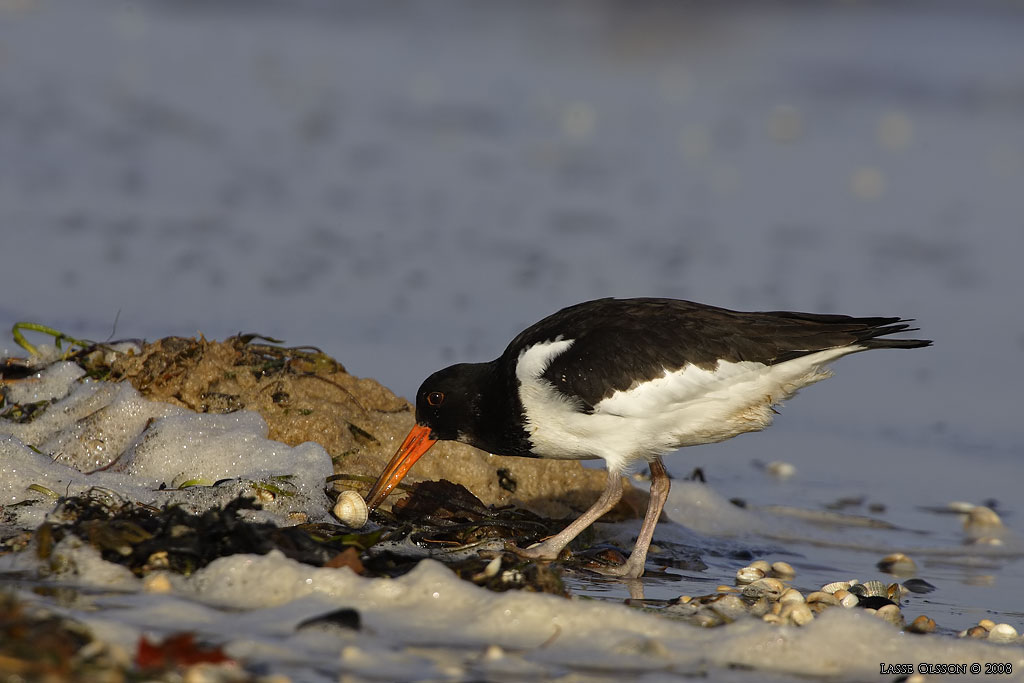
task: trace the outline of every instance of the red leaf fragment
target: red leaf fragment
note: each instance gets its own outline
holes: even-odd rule
[[[189,666],[201,663],[223,663],[232,660],[223,653],[221,646],[205,647],[196,644],[194,632],[182,632],[168,636],[160,642],[152,643],[143,635],[139,640],[136,661],[137,666],[142,669],[159,669]]]

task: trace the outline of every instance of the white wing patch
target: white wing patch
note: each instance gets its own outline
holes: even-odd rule
[[[618,392],[596,404],[590,415],[540,376],[554,358],[568,349],[574,341],[558,339],[529,347],[521,353],[516,371],[526,418],[526,429],[535,453],[549,458],[568,459],[604,458],[610,469],[621,471],[634,462],[670,452],[681,447],[721,441],[745,432],[761,430],[771,424],[774,414],[772,407],[787,399],[803,387],[832,376],[827,364],[841,357],[865,349],[855,345],[824,350],[774,365],[747,361],[735,362],[720,361],[712,371],[689,365],[628,390]]]

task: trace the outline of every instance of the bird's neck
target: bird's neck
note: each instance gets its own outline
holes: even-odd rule
[[[467,432],[467,442],[480,449],[496,455],[532,456],[530,444],[518,418],[524,411],[519,397],[518,382],[514,375],[503,375],[496,360],[488,363],[472,364],[472,372],[478,376],[479,393],[475,398],[471,426]]]

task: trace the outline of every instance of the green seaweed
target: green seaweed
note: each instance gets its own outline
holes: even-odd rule
[[[95,342],[77,339],[55,329],[38,323],[26,322],[17,322],[12,327],[12,336],[16,343],[34,356],[40,355],[38,349],[27,340],[21,330],[26,330],[54,336],[54,343],[58,350],[66,354],[62,346],[62,340],[69,343],[68,351],[75,346],[84,349],[95,345]]]

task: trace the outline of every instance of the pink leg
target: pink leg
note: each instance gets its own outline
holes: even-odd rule
[[[517,549],[516,553],[523,557],[531,559],[550,560],[556,559],[563,549],[585,529],[615,506],[621,498],[622,494],[621,473],[609,471],[607,485],[598,500],[582,515],[563,530],[540,544],[526,549]]]
[[[652,540],[653,532],[667,499],[670,488],[670,480],[660,457],[650,462],[650,468],[652,476],[649,505],[633,551],[625,563],[616,567],[596,569],[601,574],[631,578],[639,578],[644,572],[647,553]]]

